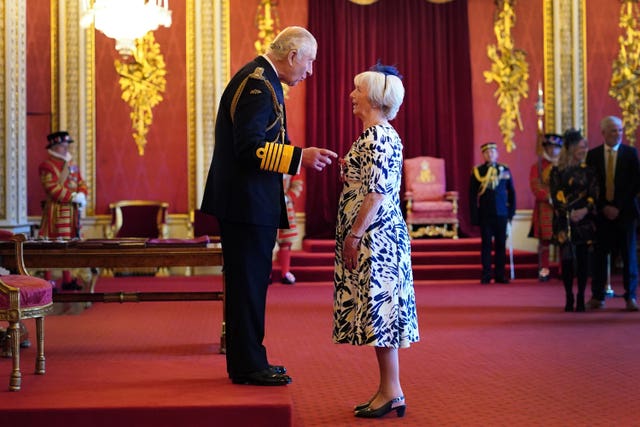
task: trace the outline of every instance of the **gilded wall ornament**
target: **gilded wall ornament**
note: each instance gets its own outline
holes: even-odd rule
[[[515,22],[514,0],[496,0],[497,11],[494,21],[494,32],[496,36],[497,44],[489,45],[487,49],[487,53],[492,62],[491,69],[484,72],[486,83],[496,82],[498,88],[494,94],[497,99],[497,104],[502,110],[499,125],[507,153],[517,148],[514,139],[514,131],[517,125],[519,129],[523,129],[519,107],[519,103],[522,98],[527,98],[529,89],[528,85],[529,73],[524,50],[514,48],[514,43],[511,32]]]
[[[114,64],[117,71],[120,76],[119,82],[122,90],[122,98],[132,109],[130,116],[134,130],[133,135],[140,156],[144,155],[144,149],[147,143],[146,136],[153,120],[152,108],[163,100],[162,94],[165,90],[166,84],[166,67],[163,56],[160,51],[160,46],[155,40],[153,32],[148,32],[145,36],[136,41],[136,48],[129,61],[121,61],[117,59]]]
[[[258,30],[258,38],[254,44],[257,53],[260,55],[265,53],[268,47],[279,32],[279,19],[276,7],[278,2],[274,0],[259,0],[259,4],[257,10],[255,20],[255,24]]]
[[[257,10],[255,20],[255,24],[258,30],[258,38],[254,44],[257,54],[261,55],[265,53],[272,42],[280,31],[280,27],[279,18],[277,10],[277,0],[259,0],[259,4]],[[282,84],[284,97],[288,99],[289,86],[285,84]]]
[[[640,32],[639,21],[640,11],[637,0],[623,0],[620,15],[620,21],[619,25],[623,34],[619,37],[620,49],[618,56],[614,61],[609,93],[618,103],[621,109],[625,132],[625,136],[630,145],[635,145],[636,139],[636,131],[640,123]]]

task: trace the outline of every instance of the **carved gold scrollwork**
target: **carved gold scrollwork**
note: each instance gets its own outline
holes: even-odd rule
[[[166,84],[166,68],[163,56],[160,51],[160,46],[155,40],[153,32],[150,32],[136,42],[136,49],[129,61],[116,60],[114,65],[120,77],[119,81],[122,92],[121,98],[132,108],[130,115],[134,131],[133,136],[138,148],[139,155],[144,155],[144,149],[147,143],[146,135],[153,119],[152,108],[163,100],[162,94],[165,90]]]
[[[514,139],[514,131],[517,123],[518,129],[523,130],[519,106],[520,99],[528,97],[528,80],[529,76],[528,65],[526,61],[526,52],[520,49],[515,49],[511,31],[515,23],[515,13],[514,8],[515,0],[496,0],[497,12],[494,22],[494,31],[498,44],[488,46],[487,51],[488,56],[492,61],[491,69],[484,72],[486,83],[496,82],[498,88],[494,94],[502,111],[499,124],[507,152],[511,152],[516,146]]]
[[[631,145],[635,145],[636,138],[635,134],[640,122],[640,32],[639,21],[640,11],[637,0],[623,0],[620,15],[620,27],[623,33],[619,38],[620,50],[617,57],[614,61],[609,93],[618,103],[621,109],[626,139]]]
[[[259,0],[255,21],[255,24],[258,30],[258,38],[254,43],[257,54],[264,54],[271,43],[279,31],[279,19],[276,7],[277,6],[277,2],[273,0]]]

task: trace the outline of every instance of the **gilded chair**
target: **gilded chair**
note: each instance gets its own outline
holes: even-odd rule
[[[445,163],[444,159],[432,157],[423,156],[404,160],[404,173],[406,212],[406,220],[411,238],[425,237],[440,237],[457,238],[459,222],[458,217],[458,191],[446,191],[446,184]]]
[[[195,238],[203,236],[208,236],[211,243],[220,243],[220,230],[217,218],[198,209],[194,209],[190,211],[189,234],[191,238]]]
[[[165,202],[145,200],[123,200],[109,204],[111,215],[111,221],[104,234],[109,238],[137,237],[142,238],[168,238],[167,212],[169,204]]]
[[[110,204],[111,220],[105,231],[106,238],[129,238],[164,239],[168,238],[168,234],[167,213],[169,205],[167,202],[148,200],[122,200]],[[154,275],[165,276],[169,274],[167,268],[156,269],[152,269],[142,267],[123,270],[118,269],[116,274],[123,275],[133,274],[138,275]],[[112,271],[108,270],[101,274],[108,276],[112,275]]]
[[[0,276],[0,320],[9,322],[7,333],[12,361],[12,370],[9,382],[9,391],[20,391],[22,379],[20,368],[20,325],[23,320],[34,318],[36,323],[37,351],[35,366],[35,373],[42,376],[45,372],[44,339],[44,316],[50,313],[53,309],[53,285],[48,281],[30,276],[24,266],[23,253],[23,243],[26,239],[23,234],[17,234],[10,237],[15,249],[16,264],[18,268],[17,274]],[[7,234],[2,234],[0,240],[6,240]]]

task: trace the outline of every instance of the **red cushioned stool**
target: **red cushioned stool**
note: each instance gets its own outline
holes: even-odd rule
[[[0,276],[0,320],[5,320],[9,322],[8,334],[13,362],[13,367],[10,378],[9,391],[19,391],[21,387],[20,358],[20,322],[25,319],[35,318],[36,322],[37,350],[37,356],[35,366],[35,373],[41,375],[45,373],[44,341],[44,316],[50,313],[54,307],[52,299],[53,287],[51,283],[45,280],[30,276],[26,270],[23,258],[23,242],[27,239],[21,234],[16,234],[9,239],[15,243],[15,250],[16,264],[18,268],[18,274]],[[0,241],[6,236],[2,235]]]

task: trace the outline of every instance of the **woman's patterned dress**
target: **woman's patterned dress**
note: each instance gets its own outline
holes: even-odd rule
[[[344,185],[339,203],[336,236],[333,340],[337,343],[395,348],[409,347],[411,343],[419,340],[408,231],[400,209],[399,195],[402,172],[402,143],[394,128],[389,125],[376,125],[365,130],[344,158],[342,174]],[[381,193],[385,196],[375,218],[362,237],[357,270],[347,271],[342,258],[343,241],[350,232],[365,196],[371,192]]]
[[[554,210],[553,225],[555,242],[560,246],[562,259],[571,258],[573,253],[572,245],[592,245],[596,236],[596,202],[599,192],[595,171],[584,163],[566,168],[561,170],[557,166],[551,170],[550,186]],[[569,218],[572,210],[584,208],[588,208],[588,213],[583,219],[576,223],[571,222]]]

